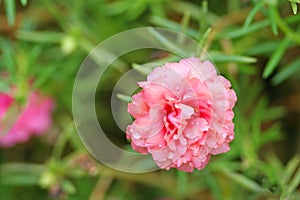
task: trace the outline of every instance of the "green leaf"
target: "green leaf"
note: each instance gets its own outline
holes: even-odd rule
[[[223,171],[225,175],[232,179],[235,182],[246,189],[246,190],[255,192],[260,193],[264,193],[268,192],[269,194],[269,191],[263,188],[255,182],[247,177],[243,175],[230,171],[226,170],[227,171]]]
[[[205,46],[205,44],[209,35],[210,34],[212,29],[210,28],[208,28],[200,39],[199,42],[199,43],[201,46],[201,47]]]
[[[129,6],[128,11],[127,9],[126,14],[127,15],[129,20],[134,20],[138,18],[147,8],[147,3],[148,5],[147,1],[133,1],[133,2],[130,6],[127,5],[128,8]]]
[[[213,23],[219,19],[219,16],[212,12],[209,12],[209,10],[207,10],[207,13],[203,13],[204,9],[204,7],[201,8],[201,7],[194,3],[187,1],[170,1],[170,4],[168,4],[169,8],[177,13],[182,14],[185,12],[183,11],[189,10],[191,13],[191,18],[192,18],[199,21],[200,19],[204,17],[208,19],[206,20],[211,23]],[[203,3],[205,2],[203,1],[202,1]]]
[[[152,16],[150,19],[150,22],[156,25],[161,26],[167,28],[169,28],[176,31],[181,31],[182,29],[182,25],[171,20],[164,18],[156,16]],[[187,34],[195,39],[199,38],[199,33],[193,29],[187,27],[186,32]]]
[[[35,31],[19,30],[17,33],[17,38],[20,39],[34,42],[38,42],[55,43],[60,43],[63,39],[65,35],[63,33],[46,31]]]
[[[299,167],[297,172],[296,173],[294,177],[291,181],[287,189],[287,193],[290,194],[296,189],[297,189],[297,188],[300,184],[300,167]]]
[[[23,174],[0,174],[0,178],[1,180],[0,185],[21,186],[27,186],[38,185],[40,176],[36,175],[34,175],[25,173]]]
[[[281,131],[281,126],[277,124],[276,124],[269,128],[269,129],[264,131],[263,133],[259,135],[259,139],[257,141],[257,148],[259,148],[264,145],[268,143],[280,140],[282,138]]]
[[[5,10],[6,11],[8,24],[12,26],[13,25],[15,24],[15,14],[16,10],[15,5],[15,1],[13,0],[4,0]]]
[[[272,52],[277,48],[279,41],[268,41],[264,42],[260,42],[254,46],[251,47],[246,50],[245,54],[252,56],[255,55],[265,55],[269,56],[271,52]]]
[[[1,180],[0,184],[3,185],[24,186],[38,185],[39,181],[40,175],[44,169],[45,168],[41,165],[36,164],[18,163],[12,163],[8,164],[5,164],[0,167],[0,180]]]
[[[297,3],[300,3],[300,0],[289,0],[291,4],[292,9],[294,14],[297,14]]]
[[[73,184],[70,180],[64,179],[66,180],[63,180],[62,184],[62,188],[66,193],[71,194],[75,194],[77,190],[74,184],[74,182]]]
[[[21,4],[24,6],[26,6],[28,2],[26,1],[28,0],[20,0]]]
[[[51,64],[47,66],[45,66],[43,70],[39,73],[34,82],[34,87],[37,88],[38,88],[48,81],[51,76],[52,75],[54,74],[56,70],[59,66],[59,65],[55,63],[56,64]]]
[[[255,4],[255,5],[248,15],[243,26],[243,29],[247,29],[253,20],[257,12],[263,8],[265,2],[263,1],[259,1],[259,2]]]
[[[220,36],[229,38],[231,39],[240,37],[257,31],[266,27],[270,25],[270,21],[268,20],[262,20],[260,21],[255,23],[251,25],[246,29],[238,29],[234,31],[231,31],[227,33],[224,33],[220,34]],[[285,23],[290,24],[294,23],[298,23],[300,19],[300,15],[293,15],[295,16],[291,16],[281,19],[285,21]]]
[[[33,173],[31,174],[37,173],[39,174],[41,172],[45,169],[43,165],[36,164],[22,163],[8,163],[0,166],[0,172],[1,174],[12,173]]]
[[[153,28],[149,27],[151,28],[148,28],[149,32],[163,45],[169,49],[173,51],[171,52],[178,54],[183,57],[189,57],[190,55],[179,47],[162,35],[157,31]]]
[[[276,22],[285,35],[289,37],[290,39],[299,44],[300,44],[300,37],[298,33],[293,30],[287,25],[287,21],[283,19],[280,13],[277,9],[274,9],[274,17],[276,21]]]
[[[4,65],[5,69],[9,71],[10,75],[14,75],[16,74],[15,71],[16,65],[15,61],[14,54],[15,53],[12,48],[12,44],[8,41],[3,39],[0,40],[0,45],[2,53],[2,59],[3,59],[1,64]]]
[[[163,6],[162,2],[157,1],[153,1],[149,4],[151,12],[151,13],[156,16],[165,17],[166,19],[166,15],[165,10]]]
[[[119,99],[127,103],[132,101],[131,97],[130,96],[119,93],[118,92],[117,96]]]
[[[272,80],[272,83],[276,85],[280,84],[281,83],[289,78],[300,71],[300,58],[297,59],[290,63],[282,70],[278,73],[276,74]]]
[[[270,2],[268,9],[269,7],[268,12],[269,10],[269,18],[272,30],[272,32],[275,34],[273,35],[278,35],[278,30],[276,20],[276,12],[277,12],[276,10],[277,8],[275,4],[271,4]]]
[[[290,180],[295,171],[298,167],[300,163],[300,157],[298,156],[293,157],[289,162],[288,162],[283,174],[281,178],[281,181],[283,185],[286,185]]]
[[[281,182],[283,193],[282,191],[281,199],[288,199],[292,196],[294,191],[300,184],[300,169],[299,165],[300,163],[300,158],[298,154],[297,156],[293,157],[288,163],[286,168],[282,176]]]
[[[209,22],[207,17],[204,16],[208,16],[208,4],[207,0],[203,0],[205,1],[202,1],[201,11],[200,16],[198,21],[199,27],[199,33],[203,33],[208,27]]]
[[[289,44],[290,40],[288,37],[284,37],[286,38],[279,44],[277,48],[273,53],[270,58],[263,72],[263,78],[268,78],[278,65]]]
[[[128,2],[126,1],[115,1],[111,3],[110,3],[105,6],[106,13],[105,14],[110,16],[119,15],[125,12],[128,8]]]
[[[238,29],[235,31],[228,32],[227,35],[225,32],[225,37],[229,38],[230,39],[231,39],[243,36],[244,35],[246,35],[257,31],[268,26],[271,23],[267,20],[264,20],[257,22],[253,24],[246,29]]]
[[[232,62],[249,63],[255,63],[257,61],[256,58],[244,56],[238,55],[227,55],[220,52],[211,52],[209,55],[211,59],[215,62]]]
[[[132,66],[132,68],[136,70],[136,71],[142,73],[140,74],[146,75],[150,74],[152,70],[154,67],[146,67],[145,65],[141,65],[136,63],[133,63]]]
[[[269,120],[269,121],[278,119],[279,118],[284,117],[286,113],[286,111],[285,107],[277,106],[278,107],[274,107],[268,108],[268,112],[262,116],[262,120],[266,121]]]
[[[294,14],[297,14],[297,4],[293,2],[291,2],[291,6]]]

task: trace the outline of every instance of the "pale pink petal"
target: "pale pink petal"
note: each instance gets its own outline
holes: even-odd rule
[[[146,103],[142,97],[143,94],[141,93],[139,93],[132,96],[132,103],[129,103],[128,106],[128,112],[135,118],[141,117],[142,116],[146,113],[148,112],[149,108]]]
[[[133,96],[133,102],[129,104],[128,109],[129,113],[135,117],[135,121],[127,127],[126,134],[128,139],[131,139],[133,149],[142,153],[151,153],[154,160],[160,168],[165,169],[176,168],[183,171],[192,172],[195,168],[200,170],[206,166],[210,158],[210,154],[216,154],[223,153],[229,150],[229,143],[234,139],[234,125],[232,121],[234,114],[232,109],[237,100],[235,92],[231,88],[230,82],[222,76],[218,75],[216,69],[210,61],[201,61],[197,58],[182,59],[179,63],[166,63],[164,66],[155,68],[148,76],[146,81],[138,83],[142,90],[137,94]]]
[[[52,99],[43,96],[38,92],[33,92],[29,94],[27,101],[25,105],[21,105],[21,103],[15,102],[14,104],[8,103],[13,101],[13,98],[11,96],[8,101],[6,95],[0,95],[0,103],[1,101],[0,110],[6,114],[11,109],[15,109],[11,106],[17,106],[20,111],[19,116],[8,116],[14,119],[4,119],[7,120],[12,120],[13,124],[7,128],[8,124],[3,124],[2,121],[3,119],[0,118],[0,129],[1,133],[0,138],[0,147],[11,147],[19,143],[23,143],[27,141],[34,135],[40,135],[45,133],[49,129],[52,120],[51,115],[52,111],[54,107],[54,103]]]

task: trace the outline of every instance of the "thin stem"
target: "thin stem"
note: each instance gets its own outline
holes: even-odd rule
[[[178,169],[177,174],[177,196],[179,199],[183,199],[186,195],[187,194],[188,182],[188,174],[185,172],[179,171]]]
[[[114,178],[113,176],[107,175],[101,175],[94,189],[89,198],[89,200],[103,200],[105,197],[105,195],[111,184]]]
[[[73,134],[74,126],[72,120],[67,126],[64,131],[59,136],[55,145],[53,149],[53,153],[52,154],[54,158],[59,159],[62,155],[64,148],[68,141],[71,135],[72,132]]]

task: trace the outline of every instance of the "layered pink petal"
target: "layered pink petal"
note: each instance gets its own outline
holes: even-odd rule
[[[128,111],[136,119],[133,123],[127,127],[127,138],[131,140],[133,149],[142,153],[151,153],[154,160],[160,168],[165,169],[176,168],[187,172],[191,172],[195,169],[202,169],[207,165],[211,154],[216,154],[223,153],[229,150],[229,143],[234,139],[234,125],[232,121],[234,114],[232,110],[237,100],[235,92],[231,88],[230,82],[222,76],[218,75],[216,69],[210,61],[201,62],[198,58],[189,58],[181,60],[179,63],[166,63],[164,66],[155,68],[147,77],[147,81],[139,82],[139,85],[142,89],[139,93],[133,96],[133,100],[128,106]]]
[[[31,92],[27,100],[26,104],[22,105],[17,103],[11,104],[15,100],[7,94],[1,93],[0,96],[0,122],[0,147],[11,147],[18,143],[23,143],[27,141],[34,135],[40,135],[46,132],[49,128],[51,124],[51,114],[54,107],[54,103],[51,98],[45,97],[38,92]],[[20,112],[13,112],[16,108]],[[10,115],[12,111],[13,117]]]

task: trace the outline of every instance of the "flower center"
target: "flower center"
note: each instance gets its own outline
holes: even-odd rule
[[[165,139],[168,140],[174,137],[178,132],[178,130],[185,120],[191,118],[192,115],[196,113],[195,112],[193,108],[184,104],[183,104],[176,100],[171,100],[166,103],[164,108],[165,110],[166,116],[165,114],[164,119],[166,131]]]
[[[179,110],[177,105],[176,107],[176,103],[170,102],[165,105],[166,116],[164,116],[165,126],[167,130],[173,133],[175,132],[180,125],[180,108]]]

